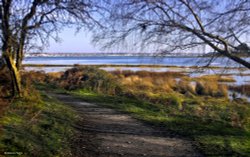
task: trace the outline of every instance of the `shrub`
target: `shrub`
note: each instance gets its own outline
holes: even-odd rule
[[[61,77],[58,81],[60,86],[66,89],[71,90],[80,89],[82,88],[94,91],[101,93],[110,94],[115,94],[120,90],[118,86],[118,84],[114,76],[111,74],[103,70],[101,70],[95,67],[85,66],[87,67],[75,67],[66,71]]]

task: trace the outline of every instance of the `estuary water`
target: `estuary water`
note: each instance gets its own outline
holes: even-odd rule
[[[84,57],[26,57],[24,60],[24,64],[36,64],[57,65],[72,65],[76,64],[85,65],[98,65],[102,64],[123,65],[155,65],[176,66],[203,66],[207,64],[210,60],[210,58],[202,57],[162,57],[164,56],[158,57],[152,57],[146,56],[148,57],[136,56],[89,56]],[[211,66],[222,67],[239,67],[239,65],[232,61],[226,58],[221,57],[214,60],[213,61],[210,65]],[[245,59],[249,61],[250,61],[250,58]]]

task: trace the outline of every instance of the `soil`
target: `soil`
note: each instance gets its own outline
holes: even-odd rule
[[[75,127],[77,128],[78,132],[77,136],[73,139],[72,146],[73,153],[72,156],[91,157],[155,157],[169,157],[188,156],[192,157],[197,156],[204,156],[196,150],[193,141],[172,134],[161,128],[157,128],[144,123],[132,117],[131,115],[117,111],[113,109],[107,108],[102,105],[84,102],[80,99],[70,95],[60,94],[51,94],[51,95],[67,105],[69,105],[75,109],[82,120]]]

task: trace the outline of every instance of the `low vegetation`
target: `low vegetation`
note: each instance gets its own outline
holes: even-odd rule
[[[236,82],[236,81],[233,77],[229,76],[214,75],[204,75],[200,77],[198,77],[195,79],[206,81],[210,81],[225,82]]]
[[[1,114],[0,121],[0,155],[10,155],[33,156],[72,156],[71,147],[71,139],[74,134],[74,130],[73,125],[77,120],[76,114],[74,112],[71,108],[66,106],[51,98],[42,92],[38,92],[37,90],[33,88],[31,83],[28,78],[41,79],[42,81],[44,75],[36,73],[32,73],[32,75],[23,74],[23,97],[10,100],[5,105],[5,107]],[[5,88],[6,92],[1,91],[1,93],[4,97],[8,96],[9,91]],[[1,77],[1,87],[6,87],[6,84],[2,84],[6,80]],[[8,98],[3,98],[1,99],[5,100]]]
[[[136,117],[148,123],[161,126],[173,133],[191,138],[197,142],[197,146],[205,155],[214,156],[226,156],[230,155],[237,156],[249,156],[250,152],[250,107],[248,102],[243,99],[229,100],[227,96],[228,89],[226,85],[220,85],[218,77],[200,77],[193,79],[187,79],[186,75],[169,72],[159,73],[146,72],[116,71],[110,73],[106,72],[93,67],[76,67],[65,72],[61,77],[56,79],[56,86],[64,88],[70,93],[78,96],[86,101],[98,103],[127,112],[131,113]],[[46,83],[54,83],[50,81]]]
[[[137,118],[153,125],[163,127],[174,135],[176,134],[190,138],[196,142],[197,146],[205,155],[212,156],[250,156],[250,107],[249,102],[243,99],[230,100],[228,97],[228,89],[226,85],[220,84],[222,80],[215,76],[204,76],[191,79],[187,76],[180,73],[170,72],[157,73],[151,72],[114,71],[110,73],[91,66],[81,67],[77,66],[62,73],[55,73],[31,72],[23,74],[23,77],[27,76],[31,78],[31,82],[44,89],[48,90],[56,90],[60,92],[66,92],[81,97],[84,101],[93,102],[108,106],[124,112],[128,112]],[[69,128],[68,124],[71,123],[71,119],[64,127]],[[63,126],[59,121],[57,126]],[[64,109],[55,111],[60,113]],[[54,134],[52,131],[48,136]],[[57,147],[58,142],[53,145]],[[51,101],[46,98],[46,101]],[[61,130],[61,133],[66,130]],[[55,118],[55,121],[59,119]]]

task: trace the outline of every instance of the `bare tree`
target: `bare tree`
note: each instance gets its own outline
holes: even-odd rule
[[[190,49],[201,46],[206,46],[213,50],[214,54],[219,54],[228,58],[248,68],[250,68],[249,60],[234,53],[237,49],[238,46],[247,43],[243,39],[243,35],[249,34],[250,28],[250,2],[246,0],[166,0],[118,0],[114,1],[106,1],[106,7],[108,12],[101,23],[106,26],[105,29],[95,32],[94,42],[104,42],[107,47],[130,41],[131,46],[134,45],[147,48],[151,46],[158,47],[160,51],[166,53],[177,52],[181,50]],[[208,66],[214,59],[215,55],[211,55],[211,58],[207,61]]]
[[[91,28],[96,22],[92,16],[92,13],[96,12],[97,6],[90,0],[21,0],[0,0],[0,33],[1,41],[0,43],[2,51],[2,56],[5,60],[11,74],[12,81],[13,87],[13,95],[20,95],[21,91],[21,88],[19,72],[24,55],[25,50],[31,47],[34,47],[38,42],[41,45],[47,44],[49,38],[57,39],[58,32],[65,27],[75,27],[76,29],[87,28]]]

